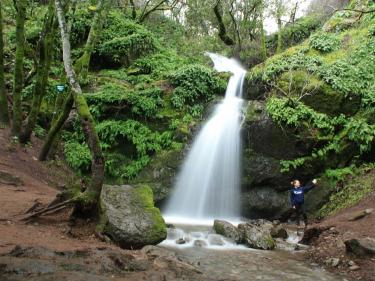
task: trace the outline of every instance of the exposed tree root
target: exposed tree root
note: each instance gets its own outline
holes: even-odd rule
[[[75,199],[73,198],[71,199],[70,199],[54,205],[53,206],[49,206],[45,208],[26,217],[21,219],[23,221],[27,221],[31,219],[36,218],[44,214],[49,213],[53,213],[61,210],[71,206],[75,201]]]

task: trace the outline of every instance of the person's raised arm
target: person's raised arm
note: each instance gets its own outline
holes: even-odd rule
[[[316,178],[315,180],[314,178],[312,181],[303,187],[303,190],[306,192],[310,191],[312,189],[316,186],[317,182]]]

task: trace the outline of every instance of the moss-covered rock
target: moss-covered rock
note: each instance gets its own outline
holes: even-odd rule
[[[130,186],[113,186],[105,185],[102,190],[100,199],[101,215],[101,222],[100,229],[121,247],[128,249],[139,249],[146,245],[156,245],[165,239],[167,235],[167,231],[165,223],[158,208],[154,207],[152,189],[146,185],[135,188]]]
[[[293,70],[295,71],[284,72],[279,78],[277,82],[278,87],[285,93],[287,93],[292,97],[298,98],[302,97],[301,101],[315,110],[315,111],[324,113],[331,116],[337,115],[341,113],[348,115],[352,115],[356,113],[360,107],[361,103],[361,98],[357,95],[345,95],[334,90],[331,86],[315,75],[308,74],[306,70]]]
[[[265,250],[270,250],[274,249],[276,245],[275,241],[270,234],[270,230],[272,229],[267,226],[263,224],[243,223],[238,225],[238,229],[242,236],[242,242],[251,248]]]

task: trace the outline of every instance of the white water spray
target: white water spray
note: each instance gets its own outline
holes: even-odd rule
[[[211,117],[199,133],[184,163],[181,171],[177,178],[173,193],[163,213],[167,222],[183,224],[212,224],[213,219],[237,220],[240,215],[240,204],[239,200],[241,171],[240,163],[241,145],[240,141],[241,111],[243,103],[242,96],[243,83],[246,72],[240,64],[234,59],[229,59],[216,54],[207,53],[213,61],[215,69],[221,72],[225,71],[233,74],[230,78],[223,103],[219,104]]]

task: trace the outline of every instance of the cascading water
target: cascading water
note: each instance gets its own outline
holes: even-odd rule
[[[232,73],[223,102],[219,104],[211,117],[199,133],[184,163],[175,185],[174,191],[163,213],[167,222],[178,223],[182,224],[187,223],[191,224],[210,223],[215,219],[237,220],[240,215],[239,190],[241,173],[240,160],[241,149],[240,136],[240,130],[242,115],[242,93],[243,83],[246,72],[243,68],[235,59],[231,59],[215,54],[207,53],[211,58],[217,71]]]

